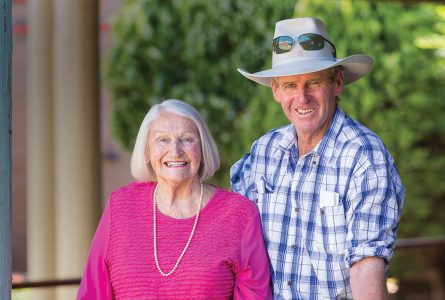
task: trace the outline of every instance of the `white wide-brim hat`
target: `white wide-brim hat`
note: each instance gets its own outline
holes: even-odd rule
[[[296,40],[300,35],[310,33],[317,34],[332,42],[327,33],[324,25],[322,21],[316,18],[300,18],[288,19],[277,22],[275,28],[274,38],[281,36],[290,36],[294,38],[294,43],[290,51],[278,54],[272,53],[272,69],[251,73],[241,68],[236,69],[245,77],[256,82],[267,86],[271,86],[271,79],[275,77],[305,74],[320,71],[340,65],[344,67],[344,84],[346,85],[355,81],[369,73],[372,68],[372,59],[369,55],[359,54],[353,55],[340,59],[335,58],[333,54],[335,51],[334,47],[327,42],[324,42],[324,47],[319,50],[304,50]]]

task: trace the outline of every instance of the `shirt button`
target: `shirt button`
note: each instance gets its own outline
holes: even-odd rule
[[[323,215],[324,215],[325,211],[324,213],[324,210],[320,209],[320,214]]]
[[[258,199],[253,200],[256,202],[254,203],[258,203]]]
[[[298,212],[299,209],[297,208],[299,207],[295,207],[293,208],[294,212]]]
[[[291,246],[292,249],[296,249],[296,245],[294,244],[292,245]]]
[[[288,281],[288,285],[291,286],[293,285],[293,282],[292,281]]]

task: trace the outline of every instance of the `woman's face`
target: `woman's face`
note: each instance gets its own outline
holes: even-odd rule
[[[197,128],[193,122],[188,118],[169,112],[163,111],[159,116],[151,125],[149,130],[147,150],[148,148],[147,158],[156,175],[157,181],[169,184],[181,184],[194,181],[198,179],[199,175],[198,173],[202,157],[200,136]]]

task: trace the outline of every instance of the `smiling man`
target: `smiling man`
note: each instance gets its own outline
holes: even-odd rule
[[[346,115],[339,107],[339,99],[344,86],[353,82],[364,76],[371,70],[372,60],[369,56],[360,54],[337,59],[335,46],[329,37],[322,22],[315,18],[298,18],[280,21],[276,25],[273,41],[272,68],[254,74],[238,68],[241,74],[256,82],[271,87],[275,101],[280,104],[291,124],[270,131],[253,143],[250,151],[231,167],[232,189],[255,202],[261,214],[264,236],[272,268],[273,299],[387,299],[386,271],[392,255],[405,192],[392,158],[382,141],[374,132]]]

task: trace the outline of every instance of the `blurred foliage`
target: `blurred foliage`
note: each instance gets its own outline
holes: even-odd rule
[[[113,20],[113,29],[116,45],[111,52],[106,65],[106,82],[112,93],[114,103],[113,126],[115,134],[127,149],[132,149],[139,125],[150,106],[169,98],[181,99],[191,104],[200,111],[207,121],[219,147],[222,163],[222,167],[214,181],[222,185],[228,186],[228,169],[235,160],[234,149],[240,149],[236,126],[239,115],[257,92],[257,87],[247,83],[235,69],[240,65],[253,70],[260,69],[271,49],[271,37],[274,29],[272,25],[280,19],[291,17],[294,9],[295,0],[267,0],[259,2],[254,0],[214,0],[127,0]]]
[[[399,2],[347,0],[282,0],[246,1],[226,0],[215,1],[201,0],[127,0],[113,22],[116,45],[110,54],[106,67],[106,80],[114,99],[113,123],[116,136],[130,150],[141,121],[150,106],[167,98],[183,99],[197,108],[205,117],[220,149],[223,166],[214,182],[228,187],[228,168],[248,150],[252,141],[271,128],[287,123],[279,105],[273,100],[270,89],[247,80],[236,71],[237,66],[252,71],[259,71],[270,67],[272,39],[275,21],[283,18],[306,16],[317,16],[325,22],[329,33],[337,48],[338,58],[363,52],[374,57],[374,69],[368,76],[346,87],[341,99],[341,107],[349,114],[376,132],[389,148],[395,160],[407,191],[404,210],[398,237],[445,235],[445,186],[444,182],[445,158],[445,84],[445,5],[429,3],[405,4]]]

